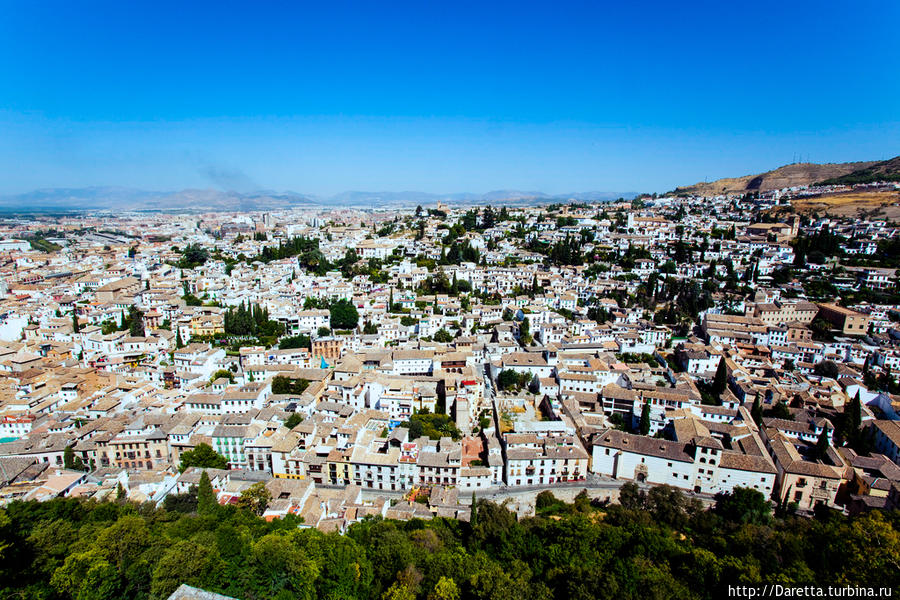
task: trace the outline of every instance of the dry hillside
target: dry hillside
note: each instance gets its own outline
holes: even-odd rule
[[[888,190],[879,190],[875,191],[853,191],[792,199],[789,206],[780,206],[770,210],[776,215],[782,216],[790,213],[837,217],[864,218],[881,218],[895,221],[900,219],[900,192]]]
[[[844,176],[876,165],[878,161],[839,163],[826,164],[798,163],[784,166],[764,173],[734,178],[725,178],[710,182],[701,182],[690,186],[676,188],[674,193],[678,195],[694,195],[709,196],[727,193],[741,193],[757,191],[766,191],[788,187],[808,185],[825,180]]]

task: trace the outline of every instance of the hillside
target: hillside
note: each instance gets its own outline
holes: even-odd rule
[[[873,161],[863,162],[820,164],[808,163],[798,163],[787,165],[760,174],[731,178],[725,178],[710,182],[702,182],[689,186],[676,188],[672,194],[677,195],[694,195],[707,196],[731,193],[742,193],[758,191],[767,191],[788,187],[809,185],[826,180],[830,180],[846,176],[875,167],[883,163]]]
[[[889,220],[895,220],[900,219],[900,192],[881,189],[879,190],[853,190],[792,199],[789,205],[780,205],[769,210],[771,214],[778,216],[793,214],[856,218],[881,218]]]
[[[824,185],[849,185],[869,183],[883,181],[900,182],[900,155],[888,160],[875,163],[870,166],[856,170],[846,175],[834,177],[819,182]]]

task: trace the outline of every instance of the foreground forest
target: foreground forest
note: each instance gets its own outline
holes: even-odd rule
[[[598,505],[582,494],[574,504],[563,504],[546,491],[539,497],[538,516],[519,520],[504,507],[479,500],[472,524],[446,519],[402,522],[373,519],[354,525],[345,536],[301,528],[294,517],[268,523],[249,509],[211,505],[188,495],[168,504],[169,509],[118,502],[96,503],[62,498],[45,503],[15,502],[0,512],[1,598],[70,598],[80,600],[165,598],[182,582],[245,600],[268,598],[430,600],[474,598],[495,600],[711,598],[725,597],[727,585],[761,583],[878,585],[900,590],[900,539],[897,514],[873,513],[851,519],[826,510],[811,518],[771,514],[769,504],[759,493],[741,489],[733,496],[723,496],[708,510],[671,488],[659,487],[646,494],[626,483],[620,505]]]

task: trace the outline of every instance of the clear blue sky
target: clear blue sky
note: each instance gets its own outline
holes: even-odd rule
[[[163,190],[189,187],[262,188],[328,194],[346,190],[415,190],[445,192],[526,189],[548,191],[664,191],[680,184],[771,169],[801,154],[815,162],[879,159],[900,154],[900,1],[736,2],[372,2],[73,2],[0,0],[0,194],[46,187],[114,185]]]

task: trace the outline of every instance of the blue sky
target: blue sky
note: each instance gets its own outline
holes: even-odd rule
[[[0,2],[0,194],[49,187],[112,185],[165,190],[187,187],[260,188],[328,194],[346,190],[414,190],[445,192],[527,189],[558,193],[573,191],[663,191],[695,181],[767,170],[802,156],[818,163],[887,158],[900,154],[900,2],[886,1],[623,3],[579,2],[215,2]]]

